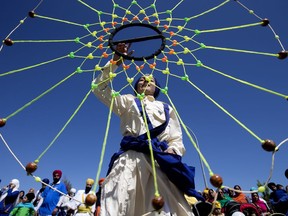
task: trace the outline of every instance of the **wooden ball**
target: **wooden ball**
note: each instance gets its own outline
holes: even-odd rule
[[[266,18],[262,20],[262,24],[260,25],[264,26],[268,26],[270,22],[267,18]]]
[[[2,118],[0,120],[0,127],[1,127],[5,126],[6,122],[6,119]]]
[[[35,12],[33,11],[31,11],[28,13],[29,17],[34,18],[35,16]]]
[[[266,141],[262,142],[262,148],[267,151],[270,152],[271,152],[275,151],[276,145],[274,141],[272,140],[267,140],[269,139],[265,140]]]
[[[38,167],[37,164],[38,163],[32,162],[28,163],[26,166],[26,170],[27,174],[31,174],[36,171]]]
[[[97,198],[95,194],[89,194],[86,196],[85,203],[86,205],[91,206],[95,204],[97,200]]]
[[[286,51],[280,51],[278,54],[278,59],[282,59],[280,60],[287,58],[288,54],[288,52]]]
[[[8,38],[4,40],[4,44],[8,46],[12,46],[14,42],[9,38]]]
[[[216,174],[215,174],[211,176],[210,179],[210,183],[215,187],[220,188],[222,186],[223,182],[223,181],[222,177]]]
[[[285,176],[288,180],[288,169],[286,169],[285,172]]]
[[[155,196],[152,201],[152,204],[155,210],[159,210],[163,207],[165,202],[164,201],[163,197],[161,196]]]

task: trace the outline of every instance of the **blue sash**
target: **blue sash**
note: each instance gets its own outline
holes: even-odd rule
[[[150,134],[153,153],[155,159],[159,165],[161,170],[166,174],[170,181],[174,183],[177,187],[181,191],[189,196],[195,197],[199,200],[205,201],[203,197],[195,190],[194,175],[195,177],[195,167],[189,166],[181,161],[182,157],[178,155],[164,152],[168,147],[167,141],[160,142],[157,137],[157,136],[163,132],[168,124],[169,120],[169,108],[167,104],[163,104],[166,120],[164,123],[157,127],[153,128],[147,114],[146,113],[146,117],[149,129]],[[144,153],[145,154],[150,155],[149,144],[147,136],[147,132],[137,137],[128,136],[124,136],[120,144],[121,147],[119,151],[112,156],[107,174],[107,176],[110,172],[116,159],[123,153],[126,151],[131,150]],[[136,97],[135,101],[143,118],[143,112],[140,100]]]

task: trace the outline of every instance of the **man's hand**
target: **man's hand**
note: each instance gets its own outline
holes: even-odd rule
[[[177,153],[171,148],[170,149],[168,148],[169,149],[165,150],[166,153],[175,154]]]
[[[125,55],[131,56],[134,51],[133,50],[129,52],[129,50],[131,46],[131,44],[120,43],[116,45],[116,50],[120,53],[124,54]],[[123,60],[119,59],[122,57],[118,56],[120,55],[114,54],[113,61],[116,61],[118,66],[122,64],[123,62]]]
[[[52,215],[53,216],[57,215],[58,209],[57,207],[53,210]]]

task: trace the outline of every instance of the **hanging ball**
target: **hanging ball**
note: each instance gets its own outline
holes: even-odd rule
[[[152,201],[152,205],[155,210],[160,210],[164,205],[164,200],[162,196],[155,196]]]
[[[91,206],[95,204],[97,200],[97,198],[95,194],[89,194],[86,196],[85,203],[86,205]]]
[[[220,188],[222,186],[223,182],[223,181],[222,177],[216,174],[215,174],[211,176],[210,179],[210,183],[215,187]]]
[[[265,191],[265,187],[264,186],[260,186],[258,189],[259,192],[264,193]]]
[[[264,140],[262,143],[262,148],[267,151],[270,152],[271,152],[275,151],[276,147],[276,145],[274,141],[272,140],[266,139],[268,140]]]
[[[288,169],[286,169],[285,172],[285,176],[288,180]]]
[[[8,46],[12,46],[14,42],[9,38],[7,38],[4,40],[4,44]]]
[[[282,59],[280,60],[287,58],[288,54],[288,51],[284,51],[286,50],[279,52],[278,55],[278,59]]]
[[[34,178],[36,182],[41,182],[41,178],[40,177],[36,177]]]
[[[0,118],[0,127],[1,127],[5,126],[6,122],[6,119],[4,118]]]
[[[31,11],[28,13],[29,17],[34,18],[35,16],[35,12],[33,11]]]
[[[29,175],[36,171],[37,167],[38,169],[37,163],[33,162],[31,162],[26,165],[26,169],[27,175]]]
[[[262,20],[262,24],[260,25],[264,26],[267,26],[268,25],[270,21],[266,18]]]

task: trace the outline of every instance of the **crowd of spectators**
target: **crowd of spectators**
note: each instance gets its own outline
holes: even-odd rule
[[[84,190],[72,188],[67,192],[67,186],[61,180],[62,172],[59,170],[55,170],[52,175],[52,183],[47,177],[41,180],[42,184],[39,190],[31,188],[26,192],[20,189],[20,183],[18,179],[12,179],[8,186],[2,188],[0,192],[0,216],[32,216],[51,215],[68,216],[72,215],[81,216],[100,216],[100,205],[101,185],[104,181],[103,177],[98,183],[98,192],[94,193],[91,189],[94,184],[94,179],[87,178]],[[225,187],[216,189],[208,188],[199,193],[205,198],[205,202],[199,201],[194,197],[184,196],[193,210],[195,216],[262,216],[273,215],[278,216],[283,215],[288,216],[288,184],[285,188],[283,185],[270,182],[266,185],[270,190],[268,195],[265,200],[257,188],[252,188],[248,191],[242,191],[241,185],[236,185],[232,188]],[[98,199],[91,206],[84,202],[88,194],[94,194]]]

